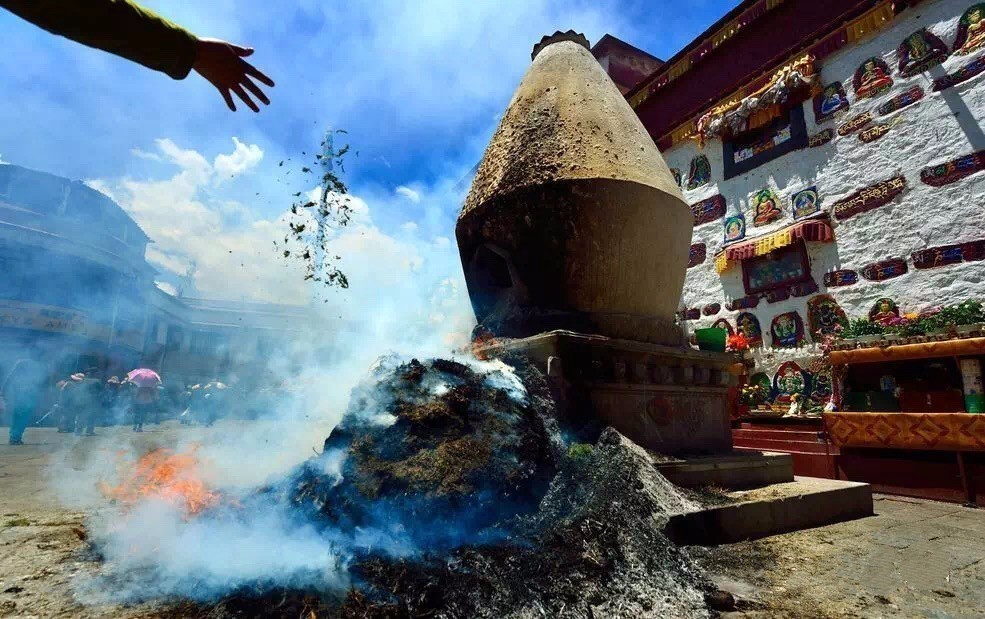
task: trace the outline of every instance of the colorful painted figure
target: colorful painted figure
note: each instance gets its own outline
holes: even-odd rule
[[[756,385],[760,386],[769,401],[772,390],[772,384],[770,379],[766,373],[762,372],[757,372],[750,377],[749,382],[752,385]]]
[[[757,318],[752,313],[744,312],[738,315],[736,321],[737,327],[737,331],[745,336],[749,343],[750,347],[761,346],[763,339],[760,324]]]
[[[972,5],[962,16],[959,21],[957,36],[954,45],[955,53],[962,55],[969,54],[985,47],[985,3]]]
[[[789,361],[779,366],[774,376],[773,383],[773,389],[776,395],[775,402],[781,404],[790,404],[793,394],[797,394],[803,397],[807,395],[808,385],[808,380],[806,372],[795,362]]]
[[[762,226],[770,223],[782,217],[782,212],[779,207],[779,200],[774,191],[768,188],[764,188],[752,196],[751,201],[754,215],[753,222],[755,226]]]
[[[712,328],[716,328],[725,330],[729,336],[734,335],[734,330],[728,320],[724,318],[720,318],[711,325]]]
[[[864,61],[855,73],[853,83],[856,97],[860,99],[877,96],[889,90],[893,83],[888,65],[880,58],[873,57]]]
[[[819,124],[827,120],[836,112],[842,110],[849,108],[848,98],[841,83],[842,82],[835,82],[826,86],[822,92],[813,99],[814,106],[815,122]]]
[[[937,37],[924,28],[917,31],[908,36],[899,46],[897,52],[899,59],[899,71],[906,78],[922,72],[940,63],[948,56],[947,46]]]
[[[691,160],[687,188],[688,190],[692,190],[709,183],[711,178],[711,167],[708,158],[704,155],[700,155]]]
[[[808,302],[808,322],[811,333],[816,341],[820,341],[821,336],[836,333],[841,328],[847,327],[848,323],[847,315],[834,298],[826,294],[822,294],[811,298]]]
[[[774,348],[793,348],[798,346],[803,343],[804,337],[804,331],[802,319],[796,311],[792,311],[774,317],[771,326],[771,330],[772,344]]]
[[[811,393],[810,397],[816,404],[823,404],[830,400],[833,392],[831,377],[829,373],[823,372],[824,373],[814,374],[811,381]]]
[[[814,214],[820,211],[820,203],[815,185],[796,193],[792,198],[792,208],[794,219],[796,220],[804,218]]]
[[[725,232],[725,242],[727,243],[743,239],[745,236],[745,218],[741,215],[727,217],[724,224]]]
[[[885,324],[899,317],[899,310],[896,304],[892,299],[885,298],[878,299],[869,313],[869,319],[873,322],[877,322]]]

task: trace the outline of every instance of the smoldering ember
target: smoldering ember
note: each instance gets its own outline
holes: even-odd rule
[[[0,617],[516,617],[980,617],[985,576],[985,404],[981,366],[985,353],[983,186],[985,5],[953,1],[744,0],[701,22],[668,4],[617,15],[575,1],[473,9],[453,21],[358,4],[333,12],[310,8],[190,8],[174,17],[202,26],[228,17],[231,29],[271,43],[278,81],[333,94],[315,106],[336,128],[314,127],[318,148],[292,151],[312,103],[281,95],[245,46],[197,35],[131,1],[94,0],[85,8],[0,0],[0,25],[24,60],[0,65],[0,86],[9,85],[0,134],[0,418],[9,428],[9,445],[0,446]],[[48,149],[39,122],[65,123],[106,132],[89,158],[55,156],[47,172],[35,153]],[[513,48],[569,20],[635,32],[667,61],[607,33],[594,44],[576,29],[543,35],[520,64]],[[144,82],[147,72],[112,55],[180,80],[194,71],[234,110],[245,105],[262,116],[209,115],[194,84]],[[76,101],[35,66],[64,66],[67,53],[88,54],[68,74],[108,79]],[[683,48],[643,31],[634,21],[688,25]],[[113,99],[154,93],[138,124]],[[453,93],[425,99],[433,72]],[[102,51],[60,49],[51,32]],[[198,151],[235,133],[232,153]],[[352,48],[344,75],[326,53]],[[328,23],[349,43],[326,50]],[[124,141],[133,161],[120,166],[111,151]],[[425,82],[412,66],[423,56],[433,65]],[[309,52],[324,76],[296,59]],[[481,55],[498,38],[495,61]]]

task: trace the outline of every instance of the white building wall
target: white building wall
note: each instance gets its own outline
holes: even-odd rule
[[[898,175],[906,176],[907,190],[888,204],[838,223],[832,216],[835,243],[808,243],[812,274],[820,293],[831,293],[851,318],[865,316],[878,298],[894,298],[903,313],[929,306],[985,297],[985,260],[923,270],[913,268],[910,253],[929,247],[985,238],[985,173],[980,172],[941,188],[921,183],[920,169],[985,149],[985,73],[942,92],[932,92],[933,79],[954,71],[985,51],[964,56],[952,55],[940,66],[906,79],[899,74],[896,50],[905,37],[924,26],[953,49],[959,17],[973,3],[963,0],[925,2],[900,14],[887,29],[859,45],[847,46],[819,62],[821,86],[841,80],[851,107],[818,125],[810,99],[803,104],[808,135],[830,127],[836,135],[827,145],[794,151],[729,180],[723,180],[722,141],[710,140],[701,150],[693,141],[680,144],[663,153],[668,165],[682,171],[685,198],[690,205],[719,193],[726,199],[729,216],[741,212],[746,215],[747,241],[793,223],[790,199],[795,192],[815,184],[824,210],[858,190]],[[726,301],[744,296],[741,265],[735,264],[719,276],[714,265],[714,255],[723,246],[724,218],[695,227],[692,243],[707,243],[706,262],[689,269],[680,307],[699,307],[716,302],[723,304],[720,314],[687,322],[689,329],[710,325],[723,316],[734,326],[738,312],[725,309]],[[875,98],[856,100],[851,83],[855,70],[867,57],[881,56],[892,70],[892,90]],[[837,126],[865,111],[872,111],[877,123],[900,120],[882,139],[867,144],[860,141],[857,133],[838,137]],[[771,345],[769,331],[773,317],[796,309],[809,332],[807,302],[811,295],[770,304],[763,298],[753,312],[760,321],[766,347]],[[750,194],[770,186],[780,195],[784,218],[767,226],[753,228]],[[863,266],[894,257],[908,259],[908,273],[882,282],[872,282],[860,277]],[[926,92],[922,101],[881,118],[875,111],[880,104],[917,84]],[[686,190],[690,160],[700,153],[708,157],[712,170],[711,183],[691,191]],[[825,289],[823,274],[840,268],[860,272],[857,285]],[[783,360],[808,357],[814,350],[766,351],[762,369],[771,372]]]

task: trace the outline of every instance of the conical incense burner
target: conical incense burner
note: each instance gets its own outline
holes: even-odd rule
[[[655,343],[680,344],[681,335],[673,320],[684,282],[693,218],[658,149],[625,99],[589,51],[585,37],[569,32],[546,37],[534,48],[534,57],[484,155],[457,223],[456,233],[471,301],[479,324],[497,337],[524,337],[556,328]]]
[[[728,354],[698,351],[682,345],[681,329],[673,322],[684,280],[694,218],[657,148],[626,101],[590,53],[586,38],[571,31],[544,38],[534,49],[532,62],[486,151],[457,223],[456,233],[471,301],[483,336],[474,347],[481,356],[523,354],[545,370],[559,412],[590,442],[596,430],[609,424],[641,445],[670,454],[717,453],[731,449],[727,396],[732,359]]]

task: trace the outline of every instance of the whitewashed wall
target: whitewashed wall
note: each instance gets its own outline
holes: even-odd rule
[[[849,96],[850,108],[820,125],[816,124],[811,100],[803,104],[809,136],[830,126],[836,133],[833,141],[823,146],[794,151],[739,176],[723,181],[722,143],[713,139],[701,150],[690,141],[663,152],[669,167],[681,170],[686,188],[690,160],[704,153],[712,164],[712,179],[708,185],[683,193],[690,204],[719,193],[726,199],[729,215],[741,212],[746,216],[748,240],[793,223],[790,205],[791,194],[816,184],[824,210],[857,190],[901,174],[907,178],[907,190],[887,205],[840,222],[833,221],[835,243],[808,243],[812,274],[821,291],[830,293],[852,318],[866,315],[876,299],[887,296],[895,299],[904,313],[927,306],[985,297],[985,262],[968,262],[927,270],[914,269],[909,254],[928,247],[985,238],[985,173],[981,172],[940,188],[921,183],[920,169],[985,148],[985,73],[943,92],[932,92],[932,79],[953,71],[985,51],[965,56],[952,55],[940,66],[908,79],[899,75],[896,48],[906,36],[924,26],[953,48],[959,16],[974,2],[943,0],[924,2],[898,16],[890,27],[860,45],[848,46],[819,62],[822,86],[840,80]],[[714,301],[723,304],[720,314],[687,323],[689,329],[705,326],[724,316],[734,327],[737,313],[724,309],[728,300],[745,296],[739,264],[720,275],[715,271],[713,255],[723,246],[724,218],[695,228],[692,243],[707,243],[707,261],[689,269],[680,307],[701,307]],[[870,56],[881,56],[892,69],[893,89],[879,97],[856,100],[851,84],[855,69]],[[902,116],[901,122],[881,139],[865,145],[856,134],[837,136],[837,125],[869,109],[880,123]],[[752,227],[750,195],[767,185],[779,193],[785,217],[765,227]],[[796,309],[808,331],[807,296],[770,304],[764,298],[753,312],[760,321],[766,345],[770,345],[769,327],[774,316]],[[862,267],[894,256],[909,260],[909,273],[883,282],[871,282],[861,277]],[[882,102],[918,84],[926,92],[924,100],[882,118],[874,111]],[[851,269],[860,273],[858,284],[825,290],[823,274],[836,269]],[[813,350],[767,351],[761,368],[771,372],[780,361],[811,356]]]

